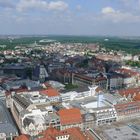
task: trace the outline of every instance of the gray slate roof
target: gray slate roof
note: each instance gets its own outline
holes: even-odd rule
[[[10,115],[10,114],[7,109],[5,105],[0,101],[0,133],[4,133],[7,135],[5,136],[10,136],[10,133],[12,133],[12,135],[17,135],[18,133],[18,131],[13,121],[11,116]]]

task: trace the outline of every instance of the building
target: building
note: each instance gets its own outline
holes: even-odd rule
[[[96,125],[101,125],[110,124],[117,121],[117,113],[114,107],[100,107],[102,108],[97,108],[95,112],[95,121]]]
[[[96,85],[104,89],[108,88],[107,87],[107,77],[105,75],[97,73],[95,74],[88,74],[84,75],[86,74],[81,74],[73,73],[72,78],[72,84],[80,85],[81,87],[81,85],[84,86]]]
[[[57,112],[60,118],[60,120],[61,128],[59,129],[64,130],[68,128],[77,127],[78,127],[82,129],[83,128],[82,124],[83,122],[81,114],[80,109],[76,108],[73,108],[69,109],[62,109]]]
[[[6,97],[5,92],[6,92],[1,86],[0,89],[0,101],[2,101],[5,105],[6,103]]]
[[[14,140],[30,140],[30,137],[27,135],[24,134],[19,136],[14,138]]]
[[[106,140],[115,140],[113,139],[118,140],[139,140],[140,136],[140,135],[139,131],[135,130],[136,125],[133,129],[131,126],[127,125],[124,126],[118,126],[120,127],[116,126],[115,128],[112,128],[104,130],[103,135],[104,133],[104,137],[102,137]]]
[[[54,72],[56,73],[55,78],[57,78],[60,82],[65,83],[71,83],[72,79],[72,73],[70,72],[66,69],[59,69]]]
[[[97,71],[102,73],[103,71],[103,73],[106,72],[105,64],[104,60],[99,59],[95,57],[92,57],[88,62],[88,66],[93,69],[97,70]]]
[[[140,74],[139,73],[134,71],[130,69],[122,68],[118,69],[117,69],[114,71],[123,75],[123,86],[126,87],[131,87],[137,84],[139,81]]]
[[[95,124],[95,115],[96,114],[92,113],[85,112],[85,114],[82,114],[83,124],[83,130],[85,131],[89,129],[89,128],[93,128]]]
[[[27,66],[23,64],[24,65],[18,64],[10,64],[6,65],[4,67],[0,68],[1,69],[2,69],[4,74],[10,74],[8,73],[13,74],[19,77],[23,78],[27,78],[27,73],[28,67]]]
[[[40,91],[32,91],[28,92],[24,92],[15,94],[12,94],[11,101],[11,106],[10,104],[11,111],[18,126],[21,132],[22,133],[30,135],[36,135],[44,130],[45,130],[51,125],[57,128],[60,128],[60,122],[59,117],[53,110],[53,108],[50,101],[47,97],[46,95],[42,95],[38,92]]]
[[[26,79],[22,80],[20,79],[18,80],[13,80],[15,81],[12,80],[3,82],[2,87],[3,85],[3,88],[9,91],[18,89],[22,87],[25,87],[29,90],[33,90],[41,88],[40,83],[41,82],[35,81],[34,81]]]
[[[60,97],[59,93],[56,89],[52,88],[47,88],[49,89],[42,90],[39,92],[43,95],[46,95],[47,97],[50,101],[50,102],[55,103],[56,102],[60,102]]]
[[[131,102],[119,104],[117,104],[114,106],[117,113],[118,119],[118,120],[122,120],[128,118],[126,119],[130,119],[135,118],[140,116],[140,102],[138,101],[133,101]]]
[[[109,54],[102,54],[100,53],[96,55],[96,58],[101,60],[104,61],[109,61],[120,62],[121,61],[121,57],[119,55]]]
[[[94,139],[90,133],[86,132],[83,133],[79,128],[71,128],[61,131],[52,127],[49,128],[45,131],[44,131],[37,136],[35,137],[31,137],[31,139],[40,140],[94,140]],[[15,138],[14,140],[30,140],[30,137],[25,135],[21,135],[21,136]]]
[[[135,96],[140,94],[140,87],[136,87],[138,88],[130,88],[126,89],[118,90],[118,93],[122,96],[128,99],[133,99]]]
[[[57,69],[61,69],[64,68],[64,64],[59,62],[51,62],[48,66],[48,72],[51,73],[55,70]]]
[[[135,101],[140,101],[140,94],[138,94],[132,99]]]
[[[27,134],[31,136],[35,136],[42,132],[51,126],[52,126],[60,130],[60,120],[58,115],[54,112],[49,112],[44,106],[44,108],[36,110],[29,111],[23,114],[22,114],[21,118],[22,128],[22,133]]]
[[[93,140],[92,136],[87,133],[85,133],[85,136],[82,131],[78,128],[71,128],[61,131],[57,130],[53,128],[50,128],[44,132],[44,137],[42,137],[47,139],[48,138],[52,139],[51,138],[53,139],[51,140]],[[38,140],[42,140],[40,139],[42,138],[38,139]]]
[[[10,114],[7,109],[5,105],[0,101],[0,139],[3,140],[7,140],[5,139],[10,140],[11,140],[16,136],[18,136],[18,131],[12,119],[12,115],[11,117]]]
[[[39,80],[40,82],[44,82],[49,76],[45,67],[43,66],[45,65],[38,65],[34,68],[32,76],[33,81],[34,80]]]
[[[57,81],[49,81],[48,84],[50,84],[52,88],[58,89],[59,90],[63,90],[65,87],[65,85]]]
[[[123,86],[123,76],[121,74],[113,73],[108,73],[107,75],[108,83],[107,81],[108,85],[108,88],[106,89],[112,90],[121,89]]]
[[[98,86],[91,86],[87,87],[88,86],[85,87],[81,87],[78,89],[73,90],[75,91],[70,91],[66,92],[68,91],[64,92],[62,91],[61,95],[60,93],[61,97],[62,102],[65,102],[75,100],[82,99],[88,97],[94,96],[98,93],[97,89],[98,91]]]

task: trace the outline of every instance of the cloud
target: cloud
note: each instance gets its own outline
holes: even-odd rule
[[[5,8],[13,8],[14,6],[14,4],[9,0],[0,0],[0,7]]]
[[[101,14],[102,12],[102,17],[103,19],[110,20],[117,23],[118,22],[128,22],[132,23],[136,22],[140,22],[140,16],[139,15],[135,15],[131,13],[127,12],[123,12],[119,10],[116,10],[111,7],[104,7],[103,9],[102,7]]]
[[[17,5],[17,10],[19,11],[23,11],[31,9],[46,9],[48,6],[47,2],[40,0],[20,0],[20,1]]]
[[[51,10],[66,10],[68,8],[68,4],[62,1],[50,1],[52,2],[48,3],[48,9]]]
[[[20,11],[24,11],[32,9],[41,10],[57,10],[62,11],[67,9],[68,8],[68,4],[62,1],[52,1],[48,2],[44,0],[20,0],[20,1],[17,5],[17,10]]]
[[[110,14],[115,13],[115,10],[111,7],[106,7],[102,9],[102,13],[105,14]]]

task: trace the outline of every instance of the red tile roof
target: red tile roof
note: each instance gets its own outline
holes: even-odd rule
[[[84,133],[80,131],[80,128],[71,128],[66,130],[70,135],[71,140],[94,140],[93,137],[90,137],[92,136],[87,133],[82,134]]]
[[[131,108],[132,110],[132,106],[134,110],[134,107],[138,109],[139,107],[140,109],[140,102],[138,101],[133,101],[131,102],[119,104],[117,104],[116,103],[115,108],[118,113],[118,110],[122,109],[120,110],[128,111],[125,109],[127,109]]]
[[[104,81],[108,79],[105,77],[97,77],[95,81],[96,82]]]
[[[133,100],[136,101],[140,101],[140,94],[137,94],[134,98]]]
[[[94,79],[90,77],[85,75],[77,74],[75,72],[74,76],[80,78],[84,80],[92,81]]]
[[[61,136],[69,135],[70,139],[71,140],[94,140],[92,136],[88,133],[84,133],[83,135],[83,132],[81,132],[80,128],[71,128],[61,131],[51,127],[49,128],[45,131],[42,133],[41,133],[43,136],[43,138],[39,138],[38,140],[56,140],[56,137]]]
[[[124,96],[125,95],[127,97],[129,95],[133,96],[135,93],[136,95],[140,93],[140,87],[137,88],[132,88],[120,90],[118,91],[120,95]]]
[[[58,131],[57,129],[52,127],[51,125],[47,130],[42,133],[42,134],[47,135],[55,135],[59,133],[59,129]]]
[[[49,88],[45,90],[41,90],[40,93],[43,94],[47,95],[49,97],[59,96],[59,92],[55,89],[51,88]]]
[[[29,136],[27,135],[23,135],[25,134],[21,135],[17,137],[14,138],[14,140],[29,140]]]
[[[129,75],[130,76],[135,76],[140,75],[139,73],[134,71],[130,69],[120,68],[122,69],[117,69],[116,72]]]
[[[74,124],[81,123],[82,122],[82,118],[81,114],[80,109],[76,108],[71,108],[73,109],[62,109],[58,111],[58,115],[60,116],[60,123],[63,125]]]

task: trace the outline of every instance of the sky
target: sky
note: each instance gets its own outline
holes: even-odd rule
[[[140,0],[0,0],[0,34],[10,34],[39,35],[39,34],[46,35],[52,34],[53,35],[99,35],[122,36],[140,36]]]

